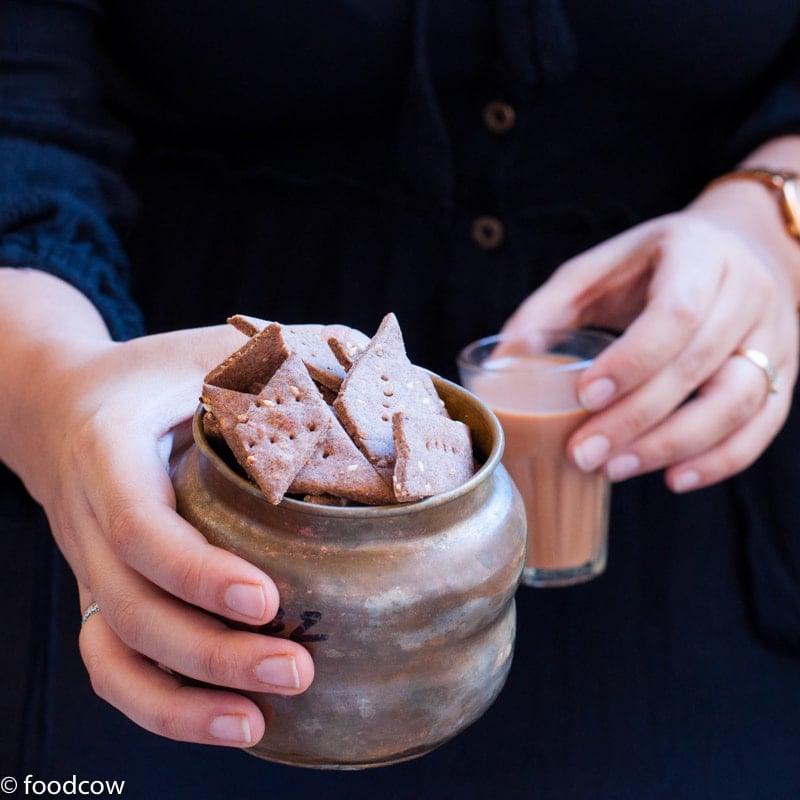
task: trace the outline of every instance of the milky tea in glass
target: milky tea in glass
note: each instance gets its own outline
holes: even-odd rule
[[[563,586],[586,581],[602,573],[606,563],[610,498],[610,484],[600,471],[582,473],[566,457],[566,442],[588,414],[577,401],[576,385],[579,375],[614,338],[603,332],[587,330],[531,331],[523,335],[494,335],[468,345],[458,356],[458,366],[462,384],[488,404],[497,415],[505,434],[505,449],[502,461],[524,499],[527,522],[527,556],[522,582],[530,586]]]

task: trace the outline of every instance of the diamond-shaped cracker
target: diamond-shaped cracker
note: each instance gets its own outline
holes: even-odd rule
[[[462,422],[444,417],[430,414],[411,417],[402,412],[396,412],[392,418],[396,455],[394,473],[394,493],[399,502],[412,501],[450,490],[462,484],[474,474],[474,460],[469,427]]]
[[[324,493],[346,498],[363,504],[374,505],[394,503],[394,495],[391,489],[352,441],[331,410],[331,424],[325,437],[309,460],[298,473],[288,491],[294,493],[317,495]]]
[[[223,434],[234,455],[271,503],[278,504],[298,472],[314,452],[324,437],[331,423],[331,416],[328,408],[299,356],[291,353],[285,360],[249,407],[246,419]]]
[[[281,325],[272,323],[246,341],[242,346],[206,375],[204,383],[242,392],[257,394],[273,375],[289,354],[281,333]]]
[[[392,429],[392,415],[399,410],[413,416],[420,414],[448,415],[428,374],[411,363],[407,357],[401,332],[395,315],[390,313],[383,320],[375,335],[347,373],[334,406],[337,415],[349,434],[375,467],[386,467],[394,463],[394,445]]]

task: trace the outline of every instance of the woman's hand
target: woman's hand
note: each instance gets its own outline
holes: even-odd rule
[[[744,469],[762,453],[787,418],[798,367],[798,328],[795,292],[789,270],[800,265],[779,263],[773,251],[744,229],[728,224],[704,202],[695,208],[642,224],[569,261],[523,303],[504,327],[508,332],[529,327],[605,326],[625,332],[584,373],[578,388],[581,404],[595,412],[572,437],[568,448],[573,461],[583,470],[602,468],[613,481],[664,468],[666,482],[674,491],[686,491],[715,483]],[[738,352],[756,348],[768,356],[780,379],[780,391],[771,394],[765,372]],[[800,247],[779,228],[774,233],[786,239],[800,260]]]
[[[80,649],[95,691],[145,729],[180,740],[241,746],[253,745],[264,734],[264,718],[253,702],[236,692],[188,685],[177,676],[235,690],[296,694],[308,687],[314,674],[310,653],[294,642],[229,628],[219,617],[258,626],[272,620],[278,608],[278,590],[266,574],[236,556],[210,545],[199,532],[176,514],[174,496],[167,469],[176,434],[186,436],[186,423],[196,407],[205,372],[243,342],[241,335],[226,326],[145,337],[120,344],[89,334],[79,324],[66,328],[52,341],[40,332],[25,339],[16,325],[4,351],[21,390],[12,397],[17,417],[1,455],[18,473],[47,513],[55,538],[77,578],[83,610],[96,601],[101,612],[90,617],[80,632]],[[8,286],[24,295],[19,279],[10,278]],[[33,276],[50,288],[55,279]]]

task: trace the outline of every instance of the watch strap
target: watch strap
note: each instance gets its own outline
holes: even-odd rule
[[[800,188],[798,184],[800,176],[796,173],[790,171],[772,170],[765,168],[749,168],[737,170],[720,176],[710,182],[709,187],[726,182],[737,180],[748,180],[760,183],[772,192],[778,204],[787,233],[800,242]]]

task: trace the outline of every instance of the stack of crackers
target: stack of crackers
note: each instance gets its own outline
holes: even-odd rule
[[[380,505],[418,500],[458,487],[476,471],[469,427],[451,418],[428,373],[409,362],[397,318],[390,312],[372,338],[345,325],[284,325],[239,315],[228,321],[249,337],[245,344],[205,376],[202,398],[206,436],[225,443],[244,471],[272,504],[279,504],[286,494],[314,503]]]

